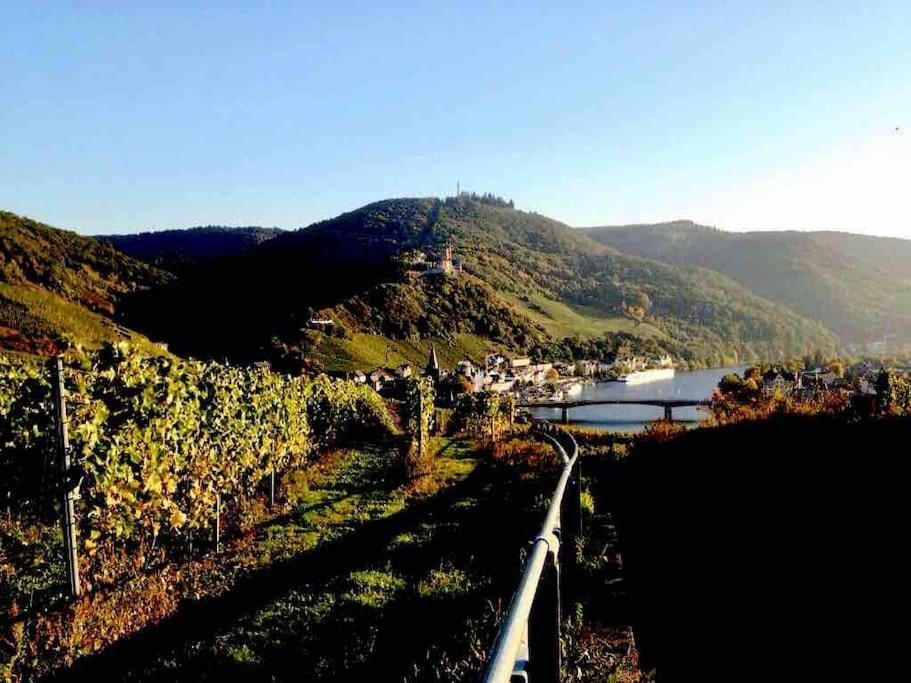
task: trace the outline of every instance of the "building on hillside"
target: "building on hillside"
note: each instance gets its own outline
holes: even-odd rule
[[[513,374],[519,383],[527,385],[539,385],[545,382],[549,373],[553,370],[553,364],[549,362],[543,362],[535,364],[523,364],[518,367],[513,368]]]
[[[477,370],[474,365],[471,361],[466,359],[466,360],[459,361],[456,365],[455,370],[456,374],[460,374],[470,378],[473,377]]]
[[[424,267],[427,263],[426,253],[418,249],[403,254],[402,261],[409,266],[418,267]]]
[[[367,384],[378,393],[382,393],[387,389],[387,385],[391,386],[395,381],[396,377],[394,372],[387,368],[377,368],[367,376]]]
[[[489,352],[485,359],[485,369],[489,371],[497,368],[507,362],[507,358],[497,351]]]
[[[802,398],[810,398],[816,396],[822,392],[842,387],[841,379],[833,372],[814,370],[815,371],[804,371],[798,375],[795,388]]]
[[[775,394],[787,395],[793,391],[797,385],[798,378],[795,374],[785,371],[773,368],[766,371],[762,377],[762,391],[767,396],[771,396]]]
[[[462,377],[467,379],[471,384],[473,392],[483,389],[486,381],[487,376],[483,369],[479,368],[471,361],[466,359],[458,362],[454,371],[455,378]]]
[[[583,377],[595,377],[600,371],[600,361],[592,360],[580,360],[575,363],[574,374]]]
[[[505,393],[511,391],[515,388],[516,378],[506,376],[508,377],[502,377],[490,382],[486,387],[489,391],[499,393]]]
[[[434,274],[455,275],[461,274],[462,270],[461,262],[454,260],[452,248],[450,245],[446,245],[439,260],[432,262],[428,268],[421,274],[428,275]]]
[[[363,384],[367,382],[367,376],[364,372],[357,370],[350,371],[342,370],[331,370],[327,372],[328,376],[337,379],[341,379]]]
[[[397,378],[406,379],[412,377],[412,366],[407,362],[397,366],[394,370],[395,374]]]
[[[311,316],[309,319],[307,324],[310,329],[319,329],[324,330],[334,326],[335,324],[334,320],[325,316]]]
[[[634,372],[647,369],[648,364],[645,358],[636,356],[626,356],[628,357],[618,358],[615,364],[617,367],[627,372]]]

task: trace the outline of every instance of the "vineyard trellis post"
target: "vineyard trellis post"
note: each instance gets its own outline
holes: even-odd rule
[[[215,553],[220,554],[220,543],[221,527],[220,523],[221,511],[221,494],[216,492],[216,499],[215,532]]]
[[[418,457],[422,459],[424,452],[424,405],[423,392],[421,386],[418,384],[418,400],[417,425]]]
[[[62,357],[56,356],[50,360],[51,380],[55,413],[55,454],[61,468],[61,480],[63,494],[62,507],[62,521],[65,549],[65,560],[69,584],[70,593],[73,598],[78,598],[81,592],[77,538],[74,504],[76,486],[79,482],[74,483],[69,447]]]
[[[493,409],[488,408],[488,412],[490,413],[489,418],[490,439],[492,445],[496,443],[496,418],[500,408],[499,399],[497,398]],[[494,400],[492,396],[489,400]]]
[[[270,508],[274,508],[275,504],[275,472],[274,467],[270,472]]]

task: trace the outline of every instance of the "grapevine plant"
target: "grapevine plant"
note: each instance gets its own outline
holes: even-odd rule
[[[477,437],[485,437],[495,440],[497,436],[509,422],[514,410],[514,398],[510,395],[487,391],[464,393],[458,397],[453,417],[453,423],[455,428]]]
[[[433,423],[435,408],[435,393],[432,380],[427,377],[408,379],[404,394],[404,414],[406,431],[409,438],[405,446],[404,460],[406,477],[413,478],[427,473],[431,467],[432,459],[428,442]]]
[[[5,509],[15,509],[19,512],[34,512],[40,495],[47,493],[47,486],[43,485],[48,464],[47,457],[52,443],[53,407],[50,401],[50,385],[45,368],[33,361],[0,356],[0,498]]]
[[[393,426],[384,401],[368,387],[340,380],[284,376],[262,368],[247,368],[166,357],[143,356],[122,345],[108,345],[78,366],[70,362],[65,371],[72,455],[84,474],[78,511],[79,537],[88,556],[97,560],[92,564],[96,580],[114,580],[103,567],[113,566],[102,558],[182,542],[192,532],[213,527],[217,496],[243,497],[254,494],[266,476],[304,465],[316,452],[346,438],[389,432]],[[0,475],[7,498],[16,502],[34,498],[41,479],[35,472],[35,463],[45,463],[52,452],[53,408],[46,368],[39,364],[0,358]]]

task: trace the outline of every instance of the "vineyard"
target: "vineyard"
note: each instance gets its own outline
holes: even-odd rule
[[[150,569],[217,551],[219,538],[227,529],[239,533],[262,516],[256,513],[274,494],[275,480],[313,463],[319,453],[361,440],[376,442],[396,438],[398,414],[412,412],[407,401],[393,410],[368,387],[340,380],[282,376],[271,371],[137,354],[124,345],[109,345],[95,353],[74,355],[61,364],[61,391],[56,392],[54,366],[29,358],[0,357],[0,493],[4,515],[0,547],[0,612],[13,616],[65,603],[66,593],[93,593],[145,576]],[[71,546],[65,553],[59,528],[68,503],[74,507]],[[79,576],[68,592],[63,559],[71,553]],[[433,408],[432,388],[423,420],[425,438]],[[408,429],[401,450],[407,453],[414,438]],[[58,402],[63,404],[64,425],[57,421]],[[408,476],[408,462],[391,464]],[[61,452],[60,434],[65,433],[65,453]]]
[[[219,497],[241,501],[261,489],[265,477],[301,466],[320,449],[367,432],[394,429],[386,405],[368,388],[322,377],[315,380],[285,377],[267,371],[132,354],[124,346],[108,346],[96,355],[64,369],[70,446],[76,465],[70,478],[79,480],[81,550],[89,560],[88,583],[115,581],[113,558],[129,555],[131,563],[144,562],[148,555],[186,544],[199,532],[213,527]],[[44,366],[6,360],[0,366],[0,439],[4,446],[0,468],[7,510],[45,515],[52,492],[67,483],[53,475],[54,430],[51,386]]]

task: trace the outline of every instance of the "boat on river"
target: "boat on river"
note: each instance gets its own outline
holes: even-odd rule
[[[675,375],[675,368],[655,368],[623,374],[618,377],[618,381],[630,384],[642,384],[657,381],[673,379]]]
[[[572,398],[581,395],[583,387],[583,383],[580,381],[571,381],[563,385],[563,393],[565,398]]]

